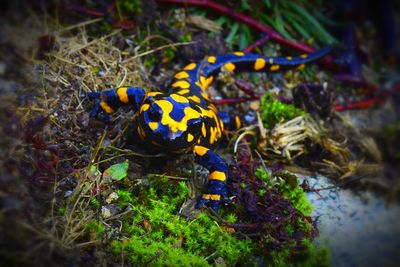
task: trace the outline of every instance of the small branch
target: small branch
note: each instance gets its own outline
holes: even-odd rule
[[[236,80],[235,83],[239,89],[248,95],[254,100],[256,100],[260,99],[262,95],[255,92],[247,85],[247,83],[241,80]]]
[[[242,50],[243,52],[248,53],[255,49],[256,48],[263,45],[269,40],[270,40],[270,36],[265,34],[265,35],[255,42]]]
[[[215,105],[233,104],[242,103],[254,100],[255,99],[247,98],[225,98],[227,99],[214,100],[211,102]]]
[[[154,53],[155,52],[165,49],[165,48],[182,46],[187,45],[195,44],[196,42],[192,41],[194,42],[185,42],[170,44],[161,46],[156,48],[142,53],[134,56],[125,60],[120,63],[124,64],[122,63],[127,63],[136,59],[143,56]]]

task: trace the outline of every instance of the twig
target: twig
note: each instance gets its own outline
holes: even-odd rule
[[[134,56],[125,60],[121,62],[122,64],[130,62],[140,57],[165,49],[165,48],[182,46],[187,45],[189,45],[197,43],[198,42],[193,41],[191,42],[183,42],[171,44],[161,46],[156,48],[142,53]]]
[[[84,26],[98,22],[103,20],[103,18],[97,18],[95,19],[94,19],[86,21],[73,25],[69,26],[59,30],[58,33],[63,33],[61,32],[69,31],[76,28],[80,27],[84,27]]]
[[[370,107],[375,105],[383,101],[394,93],[396,92],[400,92],[400,85],[395,85],[391,91],[386,91],[375,97],[365,100],[355,102],[351,102],[346,104],[341,105],[341,104],[335,106],[335,111],[340,111],[352,109],[362,109]]]
[[[122,31],[120,30],[122,29],[117,29],[109,34],[97,39],[93,40],[92,41],[80,46],[79,47],[74,49],[70,51],[69,50],[69,54],[72,54],[80,50],[97,43],[100,42],[104,41],[104,40],[117,34]]]

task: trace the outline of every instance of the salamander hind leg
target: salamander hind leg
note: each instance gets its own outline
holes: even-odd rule
[[[215,211],[217,211],[219,207],[221,202],[229,202],[226,186],[228,175],[228,168],[226,163],[219,155],[205,147],[201,146],[195,146],[194,149],[195,158],[196,162],[204,167],[209,170],[209,177],[206,191],[199,200],[198,205],[199,208],[206,205],[211,207]]]

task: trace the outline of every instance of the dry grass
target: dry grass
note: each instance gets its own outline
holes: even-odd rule
[[[55,37],[55,49],[45,54],[45,60],[41,61],[36,58],[40,51],[36,45],[34,49],[20,49],[31,64],[35,64],[35,69],[39,82],[34,81],[34,88],[38,88],[36,101],[32,101],[26,106],[20,106],[15,109],[24,128],[38,118],[43,118],[44,125],[34,130],[34,136],[42,147],[38,148],[38,144],[24,144],[21,149],[14,148],[12,153],[15,158],[29,164],[37,160],[47,160],[46,156],[51,153],[60,158],[54,168],[54,187],[50,213],[44,218],[36,218],[31,222],[19,222],[20,227],[29,232],[33,239],[38,240],[38,246],[26,253],[34,256],[38,248],[49,247],[49,256],[54,248],[67,249],[95,244],[98,241],[94,238],[88,241],[82,238],[87,232],[86,225],[94,219],[106,225],[99,212],[95,211],[90,201],[100,192],[99,186],[105,183],[101,175],[93,176],[90,171],[92,165],[107,164],[116,159],[131,156],[147,156],[128,149],[118,149],[119,145],[114,146],[127,128],[122,119],[110,131],[106,128],[101,135],[89,126],[88,110],[90,104],[83,95],[88,92],[105,90],[122,86],[140,86],[153,91],[150,74],[143,64],[145,56],[164,49],[184,45],[188,45],[192,43],[174,43],[164,38],[150,36],[141,43],[135,44],[133,36],[123,36],[120,30],[115,30],[104,36],[97,38],[92,38],[85,28],[89,25],[99,23],[101,18],[58,29],[47,28],[37,18],[30,28],[25,25],[21,29],[26,33],[18,35],[18,28],[11,36],[16,37],[11,41],[23,44],[27,42],[16,38],[20,35],[27,39],[26,29],[33,28],[46,28],[45,32],[31,31],[33,40],[44,35]],[[65,198],[66,188],[61,186],[69,180],[69,189],[73,193]],[[154,45],[150,40],[161,40],[164,45]],[[127,114],[125,122],[132,121]],[[124,117],[117,113],[116,118]],[[61,206],[65,212],[58,211]]]
[[[308,138],[315,139],[320,133],[318,126],[311,118],[304,116],[298,116],[298,117],[283,123],[278,124],[271,130],[270,135],[269,142],[272,152],[276,153],[281,155],[290,161],[294,158],[297,157],[306,152],[303,142]]]

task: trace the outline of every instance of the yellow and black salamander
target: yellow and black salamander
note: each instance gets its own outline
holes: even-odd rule
[[[89,92],[89,98],[96,101],[95,106],[91,112],[91,117],[97,117],[101,112],[106,118],[121,106],[129,106],[137,115],[138,120],[136,130],[138,135],[146,145],[167,153],[174,153],[193,152],[196,162],[209,170],[209,178],[206,192],[199,198],[198,207],[209,205],[212,209],[217,210],[221,202],[228,201],[228,196],[226,185],[228,178],[228,168],[226,163],[213,149],[222,136],[224,129],[224,123],[219,114],[217,109],[208,98],[206,90],[214,80],[219,71],[223,69],[231,73],[258,71],[275,72],[295,68],[302,69],[306,64],[319,59],[329,52],[331,48],[327,47],[311,54],[305,54],[298,57],[269,57],[251,53],[235,52],[230,54],[215,56],[209,56],[197,63],[190,63],[179,72],[175,74],[172,84],[172,93],[168,94],[159,92],[146,92],[143,88],[133,87],[124,87],[98,92]],[[235,123],[240,126],[240,120]]]

